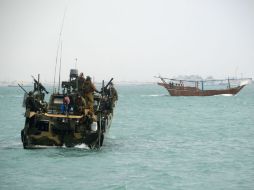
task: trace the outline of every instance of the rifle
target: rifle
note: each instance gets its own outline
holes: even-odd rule
[[[48,94],[49,93],[43,85],[34,78],[34,76],[32,76],[32,77],[34,81],[41,90],[43,90]]]

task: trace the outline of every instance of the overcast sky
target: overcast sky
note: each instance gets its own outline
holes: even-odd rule
[[[197,74],[203,77],[212,75],[216,78],[224,78],[230,76],[236,76],[254,77],[254,0],[248,0],[123,0],[72,0],[68,1],[60,0],[0,0],[0,80],[31,80],[30,76],[40,73],[43,81],[53,81],[59,34],[66,4],[67,8],[62,35],[62,78],[67,79],[71,68],[75,68],[75,58],[79,59],[76,67],[86,75],[94,76],[97,81],[114,77],[116,81],[154,81],[153,76],[159,74],[168,77]]]

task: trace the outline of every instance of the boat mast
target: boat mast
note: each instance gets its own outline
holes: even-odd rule
[[[228,88],[231,88],[230,84],[230,80],[228,76]]]

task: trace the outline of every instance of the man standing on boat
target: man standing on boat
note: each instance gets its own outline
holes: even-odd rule
[[[85,80],[83,72],[81,72],[78,78],[78,92],[80,95],[84,92],[83,91]]]
[[[115,107],[115,103],[118,99],[118,94],[114,86],[113,82],[110,82],[109,84],[109,88],[111,92],[110,93],[111,97],[112,95],[112,106]]]
[[[76,102],[77,106],[77,110],[79,114],[85,114],[86,102],[84,98],[81,96],[79,94],[76,101],[78,102]]]
[[[96,92],[98,92],[99,94],[99,92],[96,88],[94,84],[92,83],[91,78],[90,76],[87,76],[86,80],[85,80],[83,88],[84,92],[84,94],[87,104],[87,106],[90,110],[91,112],[95,111],[93,109],[94,101],[94,97],[93,93]]]

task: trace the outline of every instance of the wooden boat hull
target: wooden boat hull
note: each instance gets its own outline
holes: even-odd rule
[[[225,94],[234,95],[238,93],[245,85],[240,86],[232,88],[225,89],[211,90],[200,90],[200,89],[195,87],[191,87],[177,86],[173,87],[168,84],[162,83],[158,83],[158,85],[162,86],[167,89],[170,95],[173,96],[211,96]]]

